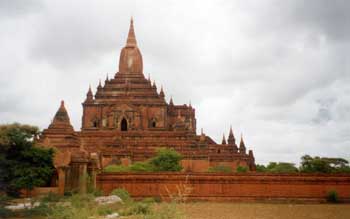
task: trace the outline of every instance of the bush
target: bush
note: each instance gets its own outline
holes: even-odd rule
[[[22,213],[25,216],[29,218],[31,218],[33,216],[45,216],[50,214],[52,210],[48,203],[43,203],[45,202],[41,203],[39,204],[41,205],[32,208],[23,210]]]
[[[51,192],[50,191],[47,195],[41,198],[41,202],[57,202],[61,200],[59,199],[63,198],[59,195]]]
[[[98,215],[103,216],[108,215],[114,213],[114,211],[110,208],[111,207],[106,205],[102,205],[98,207]]]
[[[153,165],[148,162],[135,162],[134,164],[130,165],[130,171],[135,172],[150,172],[154,171],[154,169]]]
[[[106,166],[103,170],[103,172],[129,172],[130,170],[130,168],[126,166],[120,165],[110,165]]]
[[[338,197],[338,193],[334,190],[330,191],[329,191],[327,195],[327,201],[331,203],[338,203],[339,201]]]
[[[232,172],[232,168],[228,166],[218,165],[216,166],[210,167],[208,168],[208,172],[215,173],[230,173]]]
[[[146,197],[148,198],[144,198],[141,202],[146,203],[155,203],[156,202],[155,198],[151,197]]]
[[[157,151],[157,155],[153,158],[150,160],[150,164],[154,166],[154,171],[180,171],[182,170],[182,166],[180,164],[182,157],[178,152],[171,148],[162,148]]]
[[[150,213],[151,212],[150,203],[136,202],[136,204],[135,202],[133,206],[132,204],[131,210],[132,214],[140,214],[145,215]]]
[[[248,167],[244,166],[239,166],[236,168],[236,172],[239,173],[246,173],[248,171]]]
[[[1,195],[0,193],[0,218],[4,218],[8,217],[13,216],[13,212],[10,210],[5,208],[5,207],[8,203],[8,202],[10,199],[11,198],[6,195]]]
[[[116,188],[118,189],[114,189],[111,193],[111,195],[116,195],[124,201],[129,201],[131,198],[129,193],[126,189],[120,188]]]
[[[13,216],[13,212],[11,210],[7,209],[2,206],[0,206],[0,218],[5,218]]]

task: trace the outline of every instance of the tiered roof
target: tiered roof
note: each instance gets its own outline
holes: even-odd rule
[[[126,101],[132,104],[139,105],[149,104],[156,105],[162,105],[166,104],[164,97],[164,92],[162,88],[160,93],[158,93],[155,81],[152,86],[151,81],[145,78],[143,72],[143,67],[142,56],[137,44],[134,28],[133,20],[131,19],[128,37],[125,46],[120,53],[119,70],[115,75],[113,79],[106,79],[103,87],[100,83],[97,89],[93,103],[109,103],[124,102]],[[89,101],[85,101],[86,105]],[[86,100],[89,99],[88,95]]]

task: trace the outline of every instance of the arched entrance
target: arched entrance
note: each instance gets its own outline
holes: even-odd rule
[[[124,117],[121,122],[121,126],[119,127],[121,127],[121,131],[127,131],[128,127],[127,121]]]

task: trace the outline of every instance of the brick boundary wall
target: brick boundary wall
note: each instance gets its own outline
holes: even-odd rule
[[[329,191],[336,191],[340,200],[346,202],[350,202],[350,174],[267,174],[257,173],[235,174],[192,173],[102,173],[97,176],[97,187],[107,194],[117,188],[125,188],[134,198],[155,197],[167,198],[171,195],[180,193],[183,196],[188,196],[188,200],[202,200],[225,201],[231,201],[235,200],[242,201],[269,200],[293,200],[317,202],[324,202]]]

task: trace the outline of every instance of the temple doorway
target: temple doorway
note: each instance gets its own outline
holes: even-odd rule
[[[121,131],[127,131],[128,127],[127,121],[124,117],[121,122]]]

